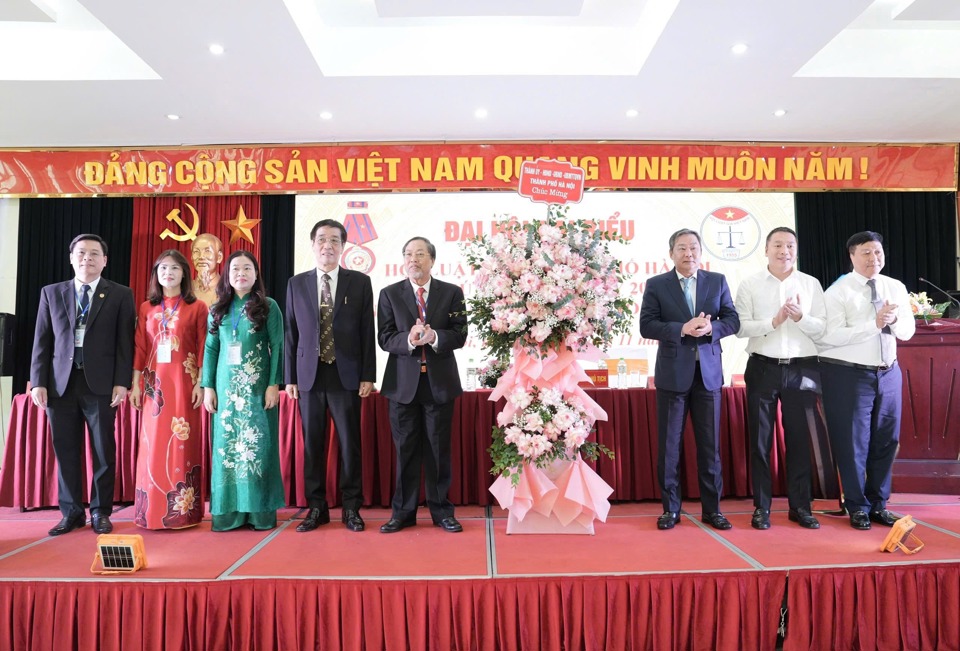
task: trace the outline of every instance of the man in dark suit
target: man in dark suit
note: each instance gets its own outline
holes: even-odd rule
[[[125,398],[132,382],[133,364],[133,339],[136,316],[132,289],[100,277],[107,262],[107,245],[99,235],[82,234],[70,243],[70,260],[75,272],[75,279],[43,287],[38,312],[30,377],[33,404],[47,410],[59,469],[58,484],[61,521],[48,533],[52,536],[64,534],[85,525],[81,471],[84,455],[84,423],[89,427],[93,447],[94,477],[90,506],[92,528],[99,534],[110,533],[115,481],[116,447],[114,432],[115,409]]]
[[[307,517],[297,528],[297,532],[308,532],[330,521],[326,492],[326,477],[329,416],[333,418],[341,455],[340,490],[342,494],[342,522],[352,531],[363,531],[365,526],[359,512],[363,499],[360,424],[361,402],[373,389],[376,371],[373,302],[371,281],[367,275],[340,267],[339,262],[348,236],[342,223],[328,219],[315,224],[310,234],[317,268],[293,277],[288,282],[286,303],[285,352],[286,392],[291,399],[299,400],[304,434],[304,487],[309,510]]]
[[[700,270],[701,242],[697,231],[682,228],[669,238],[670,255],[675,264],[674,270],[648,279],[643,296],[640,317],[640,336],[660,341],[655,372],[658,430],[658,473],[664,510],[657,523],[660,530],[673,528],[680,520],[679,464],[682,435],[688,411],[693,423],[697,453],[697,462],[703,521],[720,530],[731,529],[731,524],[720,511],[719,502],[722,491],[722,477],[718,443],[723,378],[720,339],[738,332],[740,323],[725,277],[721,274]]]
[[[380,528],[382,533],[393,533],[416,524],[421,465],[425,468],[427,501],[434,524],[449,532],[460,532],[463,528],[454,516],[454,507],[448,498],[451,481],[450,432],[455,400],[462,392],[454,350],[464,346],[467,333],[467,319],[463,292],[460,287],[430,277],[436,254],[436,247],[424,237],[414,237],[403,246],[404,270],[409,278],[384,288],[380,293],[378,309],[378,340],[380,347],[389,353],[381,391],[388,399],[393,437],[397,454],[397,481],[392,503],[392,518]]]

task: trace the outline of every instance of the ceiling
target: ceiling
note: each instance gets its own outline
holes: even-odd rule
[[[152,3],[115,0],[1,0],[0,5],[0,148],[128,147],[395,141],[610,140],[796,142],[960,142],[960,1],[944,0],[173,0]],[[730,51],[736,42],[748,45],[744,54]],[[215,42],[225,49],[219,56],[208,51]]]

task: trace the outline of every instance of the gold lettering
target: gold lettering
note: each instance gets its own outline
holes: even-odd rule
[[[268,183],[275,184],[283,182],[282,161],[275,159],[269,159],[264,163],[265,175],[265,181]]]
[[[104,168],[103,164],[95,161],[86,161],[84,164],[84,182],[88,185],[102,185],[104,181]]]
[[[714,167],[715,161],[713,157],[691,157],[688,172],[688,180],[713,180],[714,176]]]

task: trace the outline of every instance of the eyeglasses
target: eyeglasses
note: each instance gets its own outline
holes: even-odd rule
[[[318,237],[313,241],[317,244],[322,246],[326,244],[336,247],[342,244],[342,240],[339,238],[332,238]]]

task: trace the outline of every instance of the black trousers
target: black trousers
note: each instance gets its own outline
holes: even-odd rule
[[[434,524],[454,515],[454,506],[448,497],[452,480],[450,432],[455,401],[440,403],[434,401],[427,374],[423,373],[420,377],[417,393],[413,401],[407,405],[389,400],[389,409],[393,438],[397,455],[396,486],[392,501],[392,516],[408,524],[415,522],[419,496],[421,467],[424,471],[427,502]]]
[[[304,482],[305,496],[309,507],[325,510],[329,508],[326,496],[327,466],[329,439],[329,419],[332,417],[339,445],[340,455],[340,474],[339,485],[344,509],[359,510],[363,501],[360,423],[361,411],[361,400],[358,391],[343,389],[335,361],[332,365],[320,362],[318,366],[317,376],[311,389],[300,394],[299,406],[303,424],[304,446]]]
[[[720,511],[719,502],[722,491],[722,477],[719,444],[721,393],[719,389],[713,391],[705,389],[698,362],[692,385],[687,392],[675,392],[656,387],[658,434],[658,477],[660,484],[664,511],[677,512],[681,507],[679,469],[683,432],[688,412],[693,424],[699,485],[703,513],[715,513]]]
[[[108,515],[112,512],[115,486],[116,444],[114,432],[115,408],[110,406],[112,396],[93,393],[88,386],[83,370],[75,369],[72,373],[64,395],[60,397],[49,396],[47,413],[51,428],[55,454],[58,462],[58,492],[60,510],[64,516],[78,515],[84,513],[82,478],[82,468],[85,461],[85,424],[89,429],[93,455],[94,474],[90,494],[90,512]]]
[[[751,474],[755,508],[769,509],[772,501],[772,478],[770,466],[778,404],[781,409],[786,449],[785,454],[788,502],[791,509],[810,508],[812,480],[810,441],[816,429],[821,381],[818,363],[815,359],[784,365],[750,356],[747,363],[745,377],[751,450]]]

